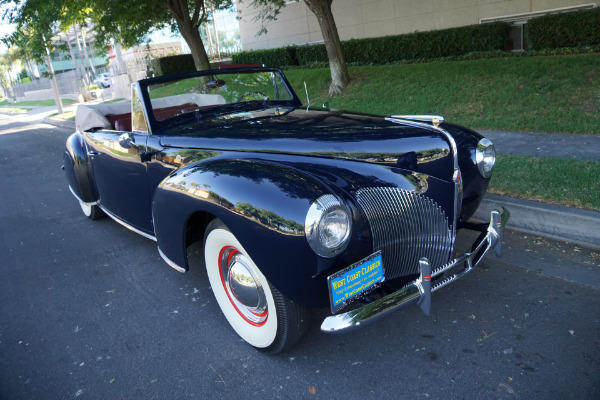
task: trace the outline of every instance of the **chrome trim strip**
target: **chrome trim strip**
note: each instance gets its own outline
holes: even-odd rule
[[[444,122],[444,117],[436,115],[392,115],[391,117],[395,119],[399,119],[416,121],[420,121],[433,123],[437,120],[440,124]]]
[[[158,249],[159,254],[161,257],[168,265],[176,270],[181,273],[185,273],[186,271],[185,269],[181,267],[177,264],[171,260],[161,251],[161,250],[159,246]]]
[[[96,204],[111,218],[126,228],[145,237],[154,241],[157,241],[156,237],[152,235],[146,233],[132,226],[125,222],[115,215],[106,209],[100,204]]]
[[[83,203],[89,206],[97,205],[97,202],[86,202],[84,201],[80,198],[76,194],[71,186],[69,184],[69,188],[72,194],[76,199],[82,203]]]
[[[502,222],[503,217],[497,210],[493,210],[491,214],[490,223],[487,229],[487,233],[473,249],[443,266],[432,271],[430,275],[432,279],[465,262],[464,269],[432,285],[424,291],[423,276],[411,282],[399,290],[395,292],[363,306],[345,313],[326,317],[321,326],[321,331],[328,333],[336,333],[347,332],[376,321],[392,312],[406,307],[414,303],[427,302],[431,293],[459,279],[474,269],[491,247],[499,253],[501,248]],[[426,259],[420,260],[421,268],[421,275],[423,275],[423,265],[428,263]]]

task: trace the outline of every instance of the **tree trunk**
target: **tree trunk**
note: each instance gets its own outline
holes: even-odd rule
[[[22,61],[24,61],[25,67],[27,71],[28,75],[31,79],[33,81],[37,80],[36,79],[34,72],[29,59],[27,58],[26,58]]]
[[[90,61],[88,54],[86,40],[86,35],[85,28],[81,28],[81,26],[80,25],[81,34],[82,32],[83,43],[83,47],[86,61],[90,67],[93,73],[93,77],[96,78],[97,74],[95,68],[93,64],[93,60]]]
[[[83,75],[75,57],[69,34],[68,33],[68,28],[66,32],[65,31],[66,40],[70,53],[71,58],[74,64],[76,73],[79,80],[83,80],[84,74]]]
[[[181,33],[189,47],[193,58],[195,66],[197,70],[206,70],[210,69],[210,63],[203,44],[199,31],[197,27],[192,27],[185,29],[192,32],[186,32],[184,35],[184,28],[178,24]]]
[[[330,67],[332,81],[329,90],[329,95],[340,94],[348,86],[350,79],[337,29],[331,10],[331,6],[332,0],[304,0],[308,7],[315,15],[319,23],[324,40],[328,56]]]
[[[46,57],[48,70],[51,75],[51,81],[55,96],[55,101],[58,108],[58,114],[63,114],[64,110],[60,96],[59,90],[54,71],[53,66],[51,61],[50,52],[46,45]]]
[[[215,9],[212,1],[210,1],[210,6],[212,18],[213,29],[215,45],[218,60],[220,61],[221,59],[220,48],[218,34],[216,26]]]
[[[85,62],[83,64],[84,78],[86,86],[90,86],[90,79],[89,68],[87,63],[87,59],[84,55],[84,57]],[[75,25],[74,24],[73,29],[75,34],[80,60],[83,54],[85,53],[83,53],[80,41],[78,32],[77,31],[77,26]]]
[[[166,5],[167,9],[175,19],[178,27],[179,31],[189,47],[195,64],[196,70],[206,70],[210,69],[210,63],[201,38],[199,30],[201,23],[205,16],[204,11],[200,14],[200,9],[204,10],[203,0],[196,0],[196,8],[192,17],[190,16],[188,4],[187,0],[167,0]]]
[[[215,58],[214,48],[213,47],[211,34],[209,25],[208,21],[205,21],[204,25],[208,42],[210,52],[213,59]]]

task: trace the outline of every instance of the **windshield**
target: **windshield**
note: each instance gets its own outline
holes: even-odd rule
[[[226,73],[207,76],[199,76],[148,85],[148,94],[151,100],[154,116],[157,121],[161,121],[188,113],[214,112],[215,107],[231,104],[242,105],[246,103],[264,103],[268,101],[286,101],[293,100],[293,97],[282,80],[279,74],[268,71],[260,72]]]

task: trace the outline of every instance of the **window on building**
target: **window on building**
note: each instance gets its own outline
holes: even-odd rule
[[[528,45],[527,40],[526,19],[521,21],[516,21],[511,23],[510,26],[509,41],[510,39],[510,49],[514,51],[522,51],[526,50]]]

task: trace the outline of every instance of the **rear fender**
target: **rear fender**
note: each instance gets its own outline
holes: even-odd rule
[[[88,203],[93,203],[97,201],[98,197],[93,180],[92,169],[87,151],[87,147],[81,132],[75,132],[66,140],[66,150],[64,156],[64,168],[69,186],[75,195],[81,200]]]

